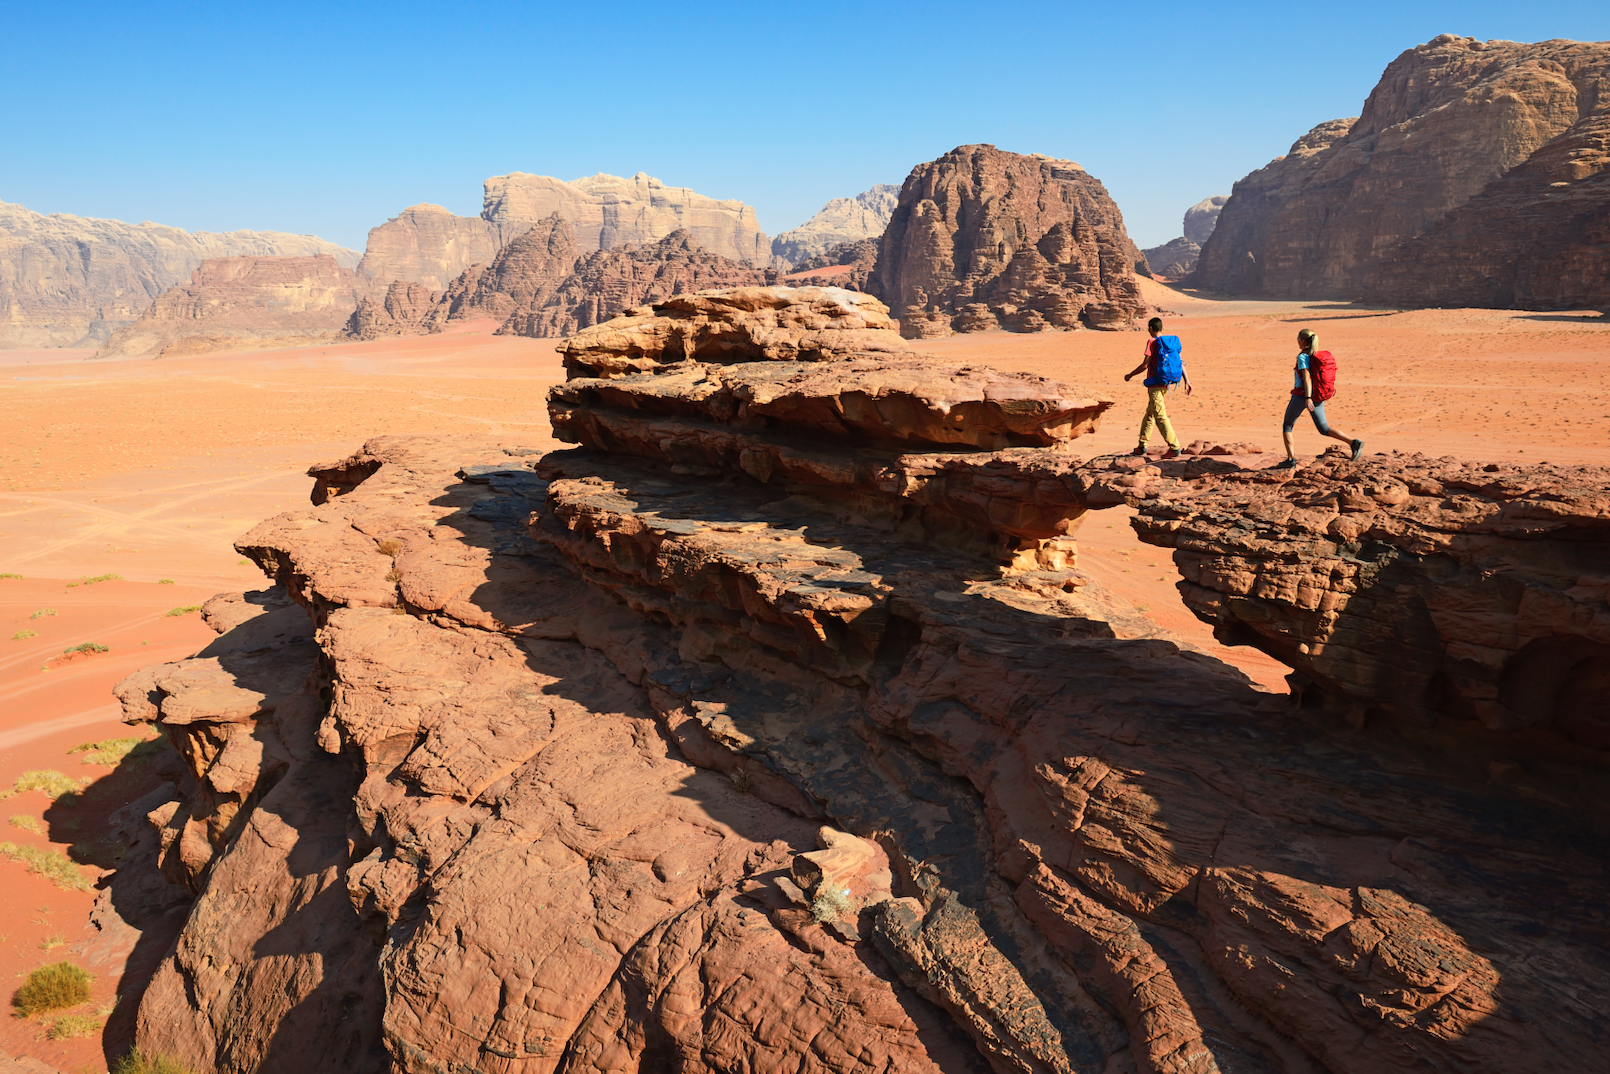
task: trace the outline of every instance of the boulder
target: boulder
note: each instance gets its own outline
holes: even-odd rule
[[[1004,152],[988,145],[961,146],[935,161],[914,168],[901,190],[898,205],[882,238],[878,263],[866,286],[889,305],[908,339],[942,335],[984,324],[976,314],[956,321],[964,307],[982,304],[1007,328],[1022,331],[1087,327],[1122,328],[1145,310],[1133,273],[1142,256],[1126,234],[1120,212],[1102,185],[1075,162]]]

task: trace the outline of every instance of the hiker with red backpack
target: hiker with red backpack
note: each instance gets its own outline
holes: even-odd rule
[[[1284,415],[1283,436],[1287,459],[1273,467],[1277,469],[1295,469],[1296,463],[1293,442],[1293,431],[1296,420],[1304,410],[1308,411],[1318,431],[1323,435],[1349,444],[1353,462],[1361,457],[1364,441],[1351,438],[1329,426],[1324,411],[1324,403],[1335,395],[1336,361],[1329,351],[1317,351],[1317,333],[1305,328],[1297,334],[1299,349],[1294,368],[1294,386]]]
[[[1183,383],[1187,396],[1194,391],[1184,368],[1181,342],[1177,336],[1162,334],[1163,321],[1155,316],[1148,323],[1149,340],[1146,345],[1142,363],[1123,377],[1126,382],[1138,375],[1145,373],[1143,383],[1148,391],[1148,406],[1139,430],[1138,445],[1132,454],[1144,456],[1154,422],[1169,446],[1162,459],[1173,459],[1179,456],[1181,447],[1166,413],[1166,394],[1174,384]]]

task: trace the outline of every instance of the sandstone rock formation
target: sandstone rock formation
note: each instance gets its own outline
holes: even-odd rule
[[[1068,447],[1069,415],[1100,401],[1053,381],[904,358],[885,316],[862,296],[792,296],[762,332],[758,294],[699,295],[577,336],[571,379],[551,397],[555,426],[584,446],[547,455],[490,440],[384,436],[317,468],[313,506],[268,520],[237,542],[276,582],[268,593],[208,604],[220,641],[194,659],[143,671],[118,688],[130,720],[156,720],[189,770],[147,806],[164,870],[195,903],[137,1010],[138,1042],[207,1071],[1003,1071],[1533,1072],[1601,1069],[1610,1058],[1598,1001],[1609,985],[1600,902],[1607,875],[1600,729],[1553,717],[1471,731],[1456,705],[1445,735],[1377,717],[1351,721],[1256,690],[1242,674],[1170,638],[1077,569],[1072,538],[1085,511],[1130,503],[1148,540],[1174,544],[1192,604],[1310,661],[1302,682],[1388,706],[1408,679],[1381,672],[1389,652],[1347,622],[1348,600],[1410,607],[1396,633],[1409,664],[1434,656],[1422,630],[1461,630],[1438,657],[1461,684],[1486,660],[1562,677],[1564,697],[1601,688],[1599,650],[1532,648],[1602,627],[1604,578],[1562,578],[1603,554],[1610,472],[1488,470],[1397,457],[1248,475],[1220,458],[1083,460]],[[150,879],[126,865],[108,891]]]
[[[656,243],[677,231],[686,231],[700,247],[717,256],[765,267],[770,259],[770,244],[756,223],[754,209],[740,201],[713,199],[687,188],[669,187],[642,172],[628,178],[600,174],[567,182],[549,177],[517,172],[486,179],[482,218],[495,227],[504,246],[550,215],[558,214],[572,226],[580,252],[589,252]]]
[[[839,244],[818,255],[810,257],[795,266],[794,271],[782,278],[793,286],[835,286],[864,291],[866,283],[877,263],[878,243],[872,239],[863,239],[854,242]]]
[[[104,342],[113,331],[139,317],[161,293],[185,280],[205,259],[241,256],[329,256],[350,270],[358,255],[317,237],[271,232],[194,233],[148,222],[136,225],[116,221],[59,214],[41,215],[21,206],[0,202],[0,347],[86,346]]]
[[[990,145],[961,146],[933,162],[915,167],[901,190],[898,205],[883,236],[877,265],[867,288],[890,305],[908,339],[1004,327],[1013,331],[1125,327],[1145,309],[1134,280],[1134,268],[1141,256],[1125,232],[1121,215],[1102,184],[1073,162],[1003,152]]]
[[[1589,236],[1606,218],[1610,187],[1603,179],[1610,108],[1610,44],[1555,41],[1532,44],[1443,36],[1402,54],[1388,66],[1358,119],[1324,123],[1294,144],[1290,153],[1237,183],[1191,280],[1195,286],[1215,291],[1287,297],[1365,298],[1422,305],[1471,304],[1546,308],[1605,304],[1610,270]]]
[[[1181,279],[1193,271],[1199,258],[1201,245],[1211,235],[1223,206],[1228,200],[1227,196],[1212,196],[1197,203],[1187,210],[1184,216],[1182,236],[1160,246],[1143,250],[1150,271],[1169,279]]]
[[[537,337],[562,337],[610,319],[633,307],[660,302],[680,294],[714,288],[765,284],[774,279],[774,274],[702,249],[690,232],[676,231],[654,244],[599,251],[577,260],[574,271],[548,291],[539,291],[519,302],[498,332]]]
[[[834,198],[802,225],[779,234],[771,241],[771,253],[776,266],[786,271],[796,272],[806,267],[806,263],[826,254],[834,248],[867,240],[876,240],[882,235],[898,203],[899,186],[880,184],[852,198]],[[831,261],[826,264],[840,264],[846,262]]]
[[[388,285],[391,280],[419,284],[431,290],[440,292],[472,265],[488,263],[505,244],[496,225],[479,217],[461,217],[435,204],[420,204],[404,209],[399,215],[370,230],[359,273]]]
[[[190,283],[173,287],[158,297],[139,319],[114,333],[96,357],[183,354],[230,347],[288,346],[338,338],[370,283],[352,270],[341,267],[331,256],[300,258],[256,257],[208,259],[193,273]]]
[[[360,298],[344,329],[345,337],[358,340],[369,340],[401,335],[420,334],[430,320],[442,296],[424,285],[393,281],[382,295],[367,294]]]

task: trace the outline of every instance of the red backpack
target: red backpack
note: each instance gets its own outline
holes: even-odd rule
[[[1323,403],[1335,395],[1336,363],[1334,356],[1328,351],[1318,351],[1310,356],[1309,370],[1312,389],[1312,398],[1317,403]],[[1299,387],[1293,387],[1292,395],[1301,395],[1303,390]]]

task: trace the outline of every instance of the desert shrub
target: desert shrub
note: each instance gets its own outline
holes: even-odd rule
[[[72,1014],[53,1020],[45,1034],[51,1040],[67,1040],[92,1036],[101,1031],[102,1021],[99,1016],[91,1014]]]
[[[37,636],[37,632],[29,629],[22,629],[14,633],[11,640],[26,640]]]
[[[174,580],[165,578],[158,580],[157,584],[166,585],[171,585],[175,584]]]
[[[42,822],[37,818],[27,814],[10,816],[9,822],[12,827],[36,834],[43,834],[44,830]]]
[[[3,797],[10,797],[16,794],[38,790],[55,799],[76,797],[84,783],[55,770],[30,770],[21,774],[14,783],[12,789]]]
[[[382,555],[391,556],[395,556],[400,552],[401,548],[400,542],[394,539],[386,539],[378,542],[377,549]]]
[[[41,618],[54,616],[58,614],[55,609],[45,608],[34,611],[29,618],[32,620],[37,620]]]
[[[108,573],[102,575],[81,579],[81,584],[86,585],[90,585],[113,580],[123,580],[123,576],[113,573]]]
[[[0,856],[26,864],[30,872],[47,878],[57,886],[66,890],[91,891],[92,886],[79,867],[59,850],[22,846],[8,842],[0,842]]]
[[[59,934],[54,934],[44,938],[38,945],[41,950],[50,951],[65,945],[65,939]]]
[[[200,605],[190,605],[186,606],[181,606],[170,609],[165,615],[171,617],[177,617],[202,610]]]
[[[819,890],[812,903],[812,915],[817,922],[824,923],[854,916],[857,910],[854,899],[850,895],[848,888],[838,889],[824,887]]]
[[[11,573],[0,573],[0,579],[11,579],[22,580],[25,578],[21,574]]]
[[[110,1069],[110,1074],[192,1074],[191,1068],[172,1058],[154,1053],[147,1053],[135,1048],[115,1062]]]
[[[63,961],[35,969],[12,997],[12,1005],[19,1015],[26,1016],[73,1007],[87,1002],[91,999],[90,986],[92,978],[87,971],[67,961]]]
[[[99,643],[91,642],[86,642],[75,646],[69,647],[63,650],[63,654],[69,654],[77,652],[92,653],[102,653],[110,651],[108,646]]]
[[[145,740],[133,737],[107,739],[77,745],[68,750],[68,754],[85,753],[82,763],[110,767],[115,767]]]

